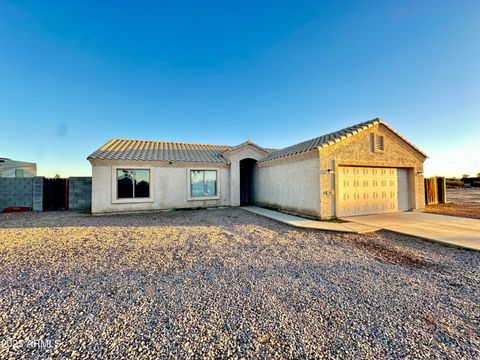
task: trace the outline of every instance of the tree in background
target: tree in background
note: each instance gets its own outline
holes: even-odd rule
[[[463,173],[462,178],[467,178],[470,176],[468,174],[464,174]]]
[[[61,178],[60,174],[57,174],[53,177],[56,179],[60,179]]]

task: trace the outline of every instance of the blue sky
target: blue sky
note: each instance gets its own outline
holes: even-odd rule
[[[40,175],[90,175],[91,169],[86,157],[105,142],[114,137],[238,145],[249,138],[265,147],[281,147],[380,116],[431,156],[426,165],[426,175],[459,175],[480,173],[480,1],[251,1],[186,2],[134,1],[0,1],[0,156],[37,162]]]

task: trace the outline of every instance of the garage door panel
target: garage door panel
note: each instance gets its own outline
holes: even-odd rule
[[[409,210],[410,206],[409,197],[410,193],[409,191],[409,187],[408,170],[406,169],[398,169],[397,175],[398,179],[398,197],[399,209],[400,211],[404,211]]]
[[[356,167],[340,167],[338,183],[339,187],[338,216],[344,216],[361,215],[402,211],[408,210],[408,198],[409,194],[408,187],[408,169],[384,168]]]

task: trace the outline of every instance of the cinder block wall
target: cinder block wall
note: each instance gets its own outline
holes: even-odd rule
[[[33,208],[33,188],[34,178],[0,178],[0,211],[6,208],[11,207],[28,207]],[[42,185],[43,183],[43,177],[42,179]]]
[[[69,209],[74,210],[91,209],[92,177],[69,177]]]
[[[33,210],[36,211],[43,211],[43,188],[44,178],[42,177],[34,177],[33,179],[33,183],[32,185],[33,189],[32,193],[33,197],[32,201],[33,205]]]

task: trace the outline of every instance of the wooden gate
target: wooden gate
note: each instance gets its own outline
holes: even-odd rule
[[[425,178],[425,196],[426,204],[428,205],[442,203],[447,203],[446,196],[446,181],[444,177],[434,177],[430,178]]]
[[[50,179],[45,178],[43,186],[43,211],[67,210],[69,207],[69,184],[68,179],[62,179],[58,178]]]

